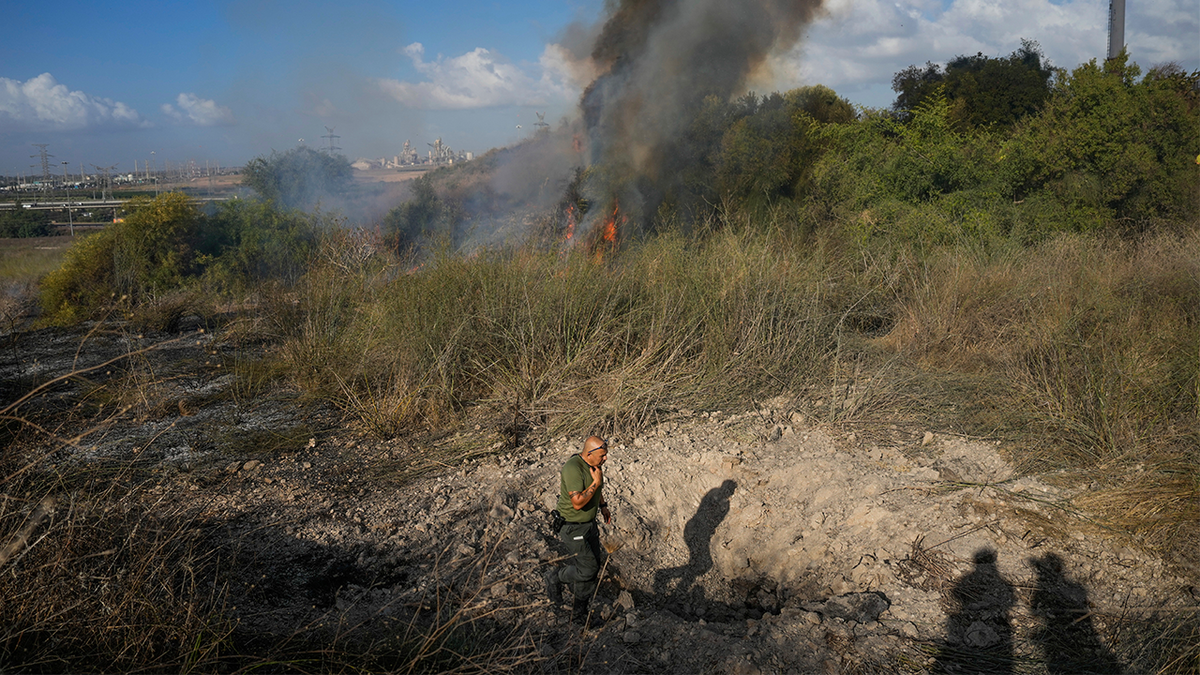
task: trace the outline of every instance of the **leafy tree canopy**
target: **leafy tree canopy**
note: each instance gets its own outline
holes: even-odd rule
[[[942,87],[951,108],[951,120],[957,125],[974,127],[990,125],[1010,127],[1019,120],[1038,111],[1050,94],[1054,69],[1045,58],[1036,42],[1023,39],[1021,47],[1005,58],[990,58],[980,53],[973,56],[959,55],[949,61],[943,71],[939,65],[928,61],[923,67],[913,65],[897,73],[893,79],[893,90],[898,93],[893,109],[906,117]]]
[[[333,195],[343,195],[350,187],[353,169],[345,156],[319,152],[306,147],[298,147],[282,153],[274,152],[268,157],[258,157],[250,161],[244,169],[243,183],[254,190],[264,199],[270,200],[285,208],[310,209],[323,199]]]

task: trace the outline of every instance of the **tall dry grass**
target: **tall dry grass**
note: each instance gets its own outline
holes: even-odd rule
[[[1200,538],[1200,233],[1156,233],[1134,240],[1095,236],[1062,236],[1030,249],[961,247],[907,260],[908,278],[894,329],[882,342],[930,371],[988,373],[1004,384],[991,391],[998,414],[1020,451],[1015,458],[1026,470],[1065,472],[1094,487],[1078,497],[1076,503],[1150,545],[1197,564]]]
[[[561,428],[629,429],[641,426],[672,406],[720,406],[734,404],[767,391],[785,390],[815,373],[831,351],[831,317],[820,306],[824,282],[808,251],[785,247],[749,233],[726,233],[698,243],[677,235],[659,236],[605,263],[581,251],[524,250],[485,252],[469,258],[440,254],[415,272],[393,265],[368,266],[348,278],[343,268],[325,267],[311,273],[295,305],[280,311],[295,313],[282,350],[305,386],[334,398],[375,430],[384,434],[445,424],[467,405],[485,404],[510,413],[522,423]]]

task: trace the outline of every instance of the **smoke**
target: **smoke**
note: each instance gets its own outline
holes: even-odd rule
[[[713,95],[724,102],[743,92],[746,82],[764,68],[772,56],[792,49],[804,28],[821,10],[821,0],[621,0],[610,3],[610,16],[595,39],[590,58],[600,75],[586,89],[580,101],[591,165],[603,168],[602,174],[623,177],[624,185],[616,186],[607,178],[593,188],[621,193],[623,210],[632,210],[633,221],[644,224],[659,203],[677,187],[680,164],[687,156],[684,137],[706,98]]]
[[[771,59],[794,48],[803,28],[821,11],[821,0],[610,0],[606,21],[593,27],[571,26],[563,36],[557,51],[572,74],[588,76],[579,106],[580,119],[537,134],[535,138],[476,160],[485,166],[438,189],[460,219],[442,226],[463,249],[500,244],[545,228],[541,214],[552,213],[560,235],[570,231],[589,246],[615,241],[618,230],[645,230],[665,201],[679,208],[687,175],[696,176],[697,153],[690,146],[689,135],[710,96],[723,103],[744,92],[749,81],[761,80]],[[587,204],[582,223],[575,222]]]

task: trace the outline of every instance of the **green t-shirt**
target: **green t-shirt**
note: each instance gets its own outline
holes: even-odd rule
[[[560,495],[557,508],[566,521],[574,523],[585,523],[594,520],[599,507],[603,482],[601,477],[600,486],[583,509],[577,510],[573,507],[569,496],[569,492],[580,492],[592,484],[592,479],[588,464],[577,454],[568,459],[564,464],[561,470],[561,482]]]

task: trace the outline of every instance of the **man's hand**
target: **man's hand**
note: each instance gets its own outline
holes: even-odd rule
[[[607,506],[603,506],[600,510],[604,518],[605,524],[611,524],[611,512]]]
[[[602,474],[602,469],[598,466],[593,466],[589,465],[589,469],[592,479],[592,485],[598,487],[601,483],[603,472]]]

